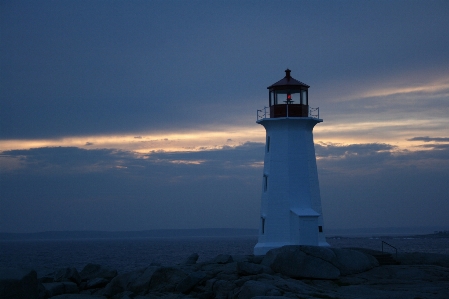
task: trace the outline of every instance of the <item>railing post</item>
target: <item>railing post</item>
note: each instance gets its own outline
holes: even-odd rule
[[[397,257],[397,248],[390,244],[384,241],[382,241],[382,254],[384,251],[384,243],[389,246],[393,248],[395,251],[396,259]]]

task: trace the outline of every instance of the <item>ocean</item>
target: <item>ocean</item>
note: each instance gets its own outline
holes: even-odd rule
[[[257,236],[240,236],[238,237],[182,237],[160,238],[82,239],[48,240],[0,240],[0,267],[14,267],[32,269],[36,270],[40,276],[50,273],[57,269],[65,267],[74,267],[80,272],[87,263],[94,263],[109,267],[123,273],[147,267],[152,263],[156,263],[167,266],[178,264],[186,260],[189,255],[196,252],[199,256],[199,262],[211,259],[219,254],[244,255],[252,254],[253,248],[257,241]],[[348,238],[344,237],[327,238],[328,243],[334,247],[358,247],[381,250],[383,241],[397,248],[398,252],[420,252],[449,254],[449,238],[399,237],[389,237],[385,238],[369,237]],[[384,250],[390,252],[394,252],[393,248],[386,246]]]

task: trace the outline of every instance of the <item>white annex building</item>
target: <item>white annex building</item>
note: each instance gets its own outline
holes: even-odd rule
[[[257,122],[266,128],[266,141],[264,162],[259,235],[258,242],[254,249],[254,255],[264,255],[268,250],[286,245],[305,245],[328,246],[323,231],[323,221],[318,177],[312,131],[315,125],[321,122],[318,109],[309,109],[308,100],[308,90],[309,86],[291,77],[287,68],[285,77],[281,80],[268,87],[269,93],[269,106],[262,110],[258,110]]]

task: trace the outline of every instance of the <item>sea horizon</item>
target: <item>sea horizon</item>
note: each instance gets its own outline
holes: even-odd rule
[[[0,232],[0,240],[47,240],[70,239],[110,239],[133,238],[166,238],[189,237],[233,237],[258,236],[259,230],[251,228],[196,228],[194,229],[160,229],[138,230],[111,231],[101,230],[60,230],[29,232]],[[431,227],[393,227],[371,228],[360,228],[328,229],[325,233],[327,237],[367,237],[390,236],[429,235],[438,233],[449,232],[449,227],[433,226]]]

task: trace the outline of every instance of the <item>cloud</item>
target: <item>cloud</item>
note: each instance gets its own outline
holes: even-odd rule
[[[448,225],[445,219],[449,206],[449,188],[446,182],[449,180],[449,148],[432,148],[416,151],[395,151],[395,146],[380,144],[340,145],[324,144],[317,145],[318,168],[325,221],[331,227],[345,228],[350,227],[394,227],[424,225]]]
[[[65,2],[21,5],[20,3],[6,6],[0,19],[4,40],[1,57],[2,71],[0,134],[2,139],[50,139],[74,136],[139,134],[143,132],[175,131],[181,128],[203,129],[230,123],[240,127],[253,124],[255,111],[267,103],[266,86],[278,81],[287,67],[293,70],[294,77],[311,85],[311,98],[322,107],[336,99],[346,99],[355,94],[365,97],[386,97],[410,94],[436,93],[437,78],[447,78],[447,36],[444,31],[448,24],[445,3],[435,2],[424,6],[418,3],[408,5],[406,15],[402,3],[390,3],[380,6],[375,3],[328,4],[274,3],[203,3],[199,4],[166,2],[115,3],[111,4],[82,1],[69,5]],[[294,39],[279,33],[286,29],[285,19],[292,34],[300,32],[302,38]],[[352,109],[345,104],[328,110],[336,114]],[[447,86],[447,81],[441,80],[441,86]],[[273,20],[273,15],[284,16]]]
[[[256,228],[259,217],[264,144],[248,142],[239,146],[192,152],[168,152],[160,151],[144,154],[108,149],[89,150],[72,147],[41,148],[3,152],[0,161],[8,161],[15,167],[1,168],[2,198],[0,210],[0,226],[3,231],[68,230],[90,229],[107,230],[137,230],[157,228],[242,227]],[[449,148],[432,148],[416,151],[397,151],[395,146],[387,144],[341,144],[321,143],[316,145],[317,160],[325,224],[328,228],[387,227],[446,225],[449,206],[448,190],[449,170]]]
[[[113,230],[190,227],[253,227],[257,221],[257,210],[259,195],[259,177],[260,168],[254,168],[251,163],[263,160],[263,145],[248,143],[236,148],[228,147],[226,149],[186,153],[175,153],[155,152],[148,155],[137,155],[131,152],[112,150],[88,150],[76,148],[40,148],[28,150],[16,150],[4,152],[3,156],[13,160],[20,160],[21,167],[12,168],[1,174],[2,186],[2,194],[0,227],[5,231],[21,231],[61,229],[90,229]],[[244,217],[252,213],[255,217]],[[24,217],[30,221],[23,222]]]
[[[264,128],[255,124],[256,110],[268,104],[266,87],[282,78],[284,68],[291,68],[293,77],[310,85],[309,98],[311,107],[318,107],[325,122],[314,128],[325,219],[330,226],[391,225],[444,223],[443,212],[447,210],[447,150],[448,62],[447,6],[445,2],[413,3],[405,7],[402,2],[374,3],[369,2],[321,3],[231,2],[178,3],[168,1],[128,3],[78,2],[15,3],[2,6],[0,21],[2,32],[0,107],[1,188],[0,229],[17,230],[82,228],[123,229],[218,226],[252,227],[257,223],[263,152]],[[278,34],[287,28],[291,34]]]
[[[427,136],[423,137],[414,137],[410,139],[407,140],[410,141],[416,141],[433,142],[431,141],[438,142],[449,142],[449,137],[432,137]]]

